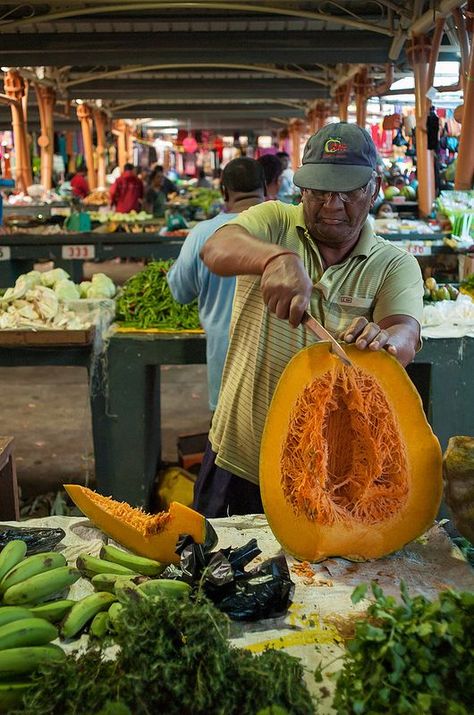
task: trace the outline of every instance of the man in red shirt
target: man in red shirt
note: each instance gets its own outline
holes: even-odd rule
[[[71,180],[70,183],[73,195],[75,197],[83,199],[89,194],[89,185],[86,176],[87,171],[86,167],[82,166],[83,167],[78,168],[76,173]]]
[[[116,211],[122,213],[128,213],[134,210],[139,212],[143,196],[144,190],[143,183],[136,174],[133,164],[126,163],[122,174],[115,182],[112,186],[110,192],[111,205],[115,207]]]

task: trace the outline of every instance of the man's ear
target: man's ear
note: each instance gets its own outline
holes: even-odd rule
[[[374,181],[375,185],[374,191],[372,193],[370,206],[372,207],[378,197],[379,192],[381,187],[382,180],[381,177],[377,176],[378,177],[374,177]]]

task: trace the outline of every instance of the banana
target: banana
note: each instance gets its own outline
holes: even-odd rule
[[[117,624],[120,614],[123,609],[123,605],[121,603],[115,602],[110,607],[108,610],[109,623],[113,628]]]
[[[56,601],[52,601],[42,605],[32,607],[30,610],[35,617],[43,618],[51,623],[56,623],[62,620],[68,613],[75,603],[75,601],[66,599]]]
[[[154,560],[136,555],[110,545],[105,545],[101,547],[100,558],[110,562],[124,566],[137,573],[149,576],[157,576],[165,569],[166,565]]]
[[[49,552],[45,553],[40,553],[26,558],[9,571],[0,583],[0,589],[3,593],[10,587],[19,583],[35,575],[61,567],[66,566],[67,562],[65,558],[61,553],[55,552]]]
[[[0,712],[7,713],[15,706],[21,703],[22,698],[27,689],[31,687],[31,682],[14,682],[10,683],[0,683]]]
[[[157,596],[174,597],[178,597],[189,594],[191,591],[191,587],[186,582],[168,579],[155,579],[143,583],[138,586],[138,589],[143,591],[149,597]]]
[[[0,651],[0,678],[4,680],[9,676],[15,676],[33,672],[41,665],[45,663],[61,660],[65,658],[66,654],[59,646],[52,644],[41,646],[34,646],[13,648],[8,650]]]
[[[76,565],[83,575],[90,577],[100,573],[103,574],[134,575],[134,571],[126,567],[119,564],[115,564],[89,555],[90,554],[83,554],[77,558]]]
[[[106,591],[112,593],[114,593],[115,584],[123,580],[128,581],[132,578],[132,575],[123,575],[107,573],[103,574],[97,574],[91,578],[91,582],[94,587],[96,591]],[[133,574],[133,577],[137,575],[138,574]]]
[[[106,610],[117,600],[116,596],[107,592],[96,592],[76,602],[66,617],[61,628],[61,637],[67,639],[72,638],[79,633],[82,629],[98,612]]]
[[[30,617],[4,625],[0,629],[0,651],[25,646],[39,646],[44,645],[54,640],[58,637],[58,631],[52,624],[41,618]]]
[[[127,604],[131,601],[135,602],[141,599],[146,599],[147,597],[143,591],[136,585],[131,581],[124,581],[116,583],[115,588],[115,593],[120,603]]]
[[[76,569],[71,567],[63,566],[56,569],[38,574],[7,589],[3,596],[4,603],[8,605],[16,605],[27,604],[36,605],[44,599],[62,591],[67,587],[76,582],[80,577],[80,572]]]
[[[90,625],[89,630],[89,636],[97,639],[101,640],[107,635],[109,623],[109,614],[105,611],[101,611],[95,615]]]
[[[26,554],[27,546],[23,540],[16,539],[7,543],[0,553],[0,580],[14,567],[23,560]]]
[[[0,627],[7,624],[21,619],[28,618],[32,618],[32,612],[23,607],[9,606],[0,607]]]

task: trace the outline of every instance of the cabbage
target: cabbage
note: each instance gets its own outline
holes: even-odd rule
[[[56,268],[45,272],[41,274],[41,283],[45,286],[51,288],[55,286],[58,282],[71,279],[70,278],[69,274],[64,270],[60,268]]]
[[[80,283],[79,288],[80,294],[80,298],[86,298],[87,296],[87,291],[92,285],[93,284],[89,281],[84,281]]]
[[[54,291],[59,301],[70,300],[74,300],[79,299],[80,295],[79,289],[72,281],[68,280],[61,280],[54,285]]]
[[[87,299],[109,299],[109,296],[104,294],[102,287],[97,285],[91,284],[87,291]]]
[[[102,293],[100,297],[107,298],[113,298],[115,294],[116,290],[115,286],[113,282],[108,276],[103,273],[98,273],[92,276],[92,284],[95,288],[99,289]]]

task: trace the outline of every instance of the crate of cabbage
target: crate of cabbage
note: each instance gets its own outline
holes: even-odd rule
[[[90,282],[85,281],[79,285],[74,284],[64,270],[59,268],[44,272],[34,271],[19,276],[14,286],[9,288],[0,295],[0,345],[43,345],[86,344],[91,342],[93,333],[93,316],[97,306],[105,308],[106,304],[114,305],[112,299],[116,292],[115,285],[105,274],[95,274]]]
[[[120,329],[178,331],[196,330],[200,328],[198,310],[196,301],[186,305],[182,305],[175,301],[168,285],[166,275],[172,264],[171,260],[152,261],[144,270],[131,277],[125,284],[116,301],[117,321]]]

